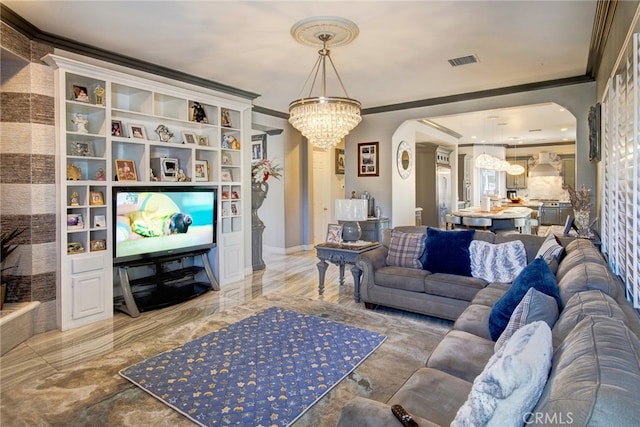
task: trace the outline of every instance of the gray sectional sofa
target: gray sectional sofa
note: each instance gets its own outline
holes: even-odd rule
[[[626,301],[624,290],[608,268],[601,254],[588,240],[577,239],[564,242],[565,253],[555,273],[562,307],[550,333],[553,350],[548,378],[535,407],[513,425],[636,426],[640,417],[640,406],[637,402],[640,390],[640,323],[638,312]],[[511,285],[498,283],[468,285],[478,287],[473,296],[455,299],[466,294],[456,290],[452,295],[414,295],[414,303],[399,291],[389,290],[385,299],[380,271],[384,269],[381,253],[368,255],[357,262],[364,272],[362,298],[367,301],[443,317],[456,319],[453,327],[429,357],[424,368],[417,370],[387,402],[379,402],[357,396],[343,408],[338,424],[342,427],[359,426],[383,427],[401,425],[390,412],[391,405],[400,403],[421,426],[449,426],[467,400],[474,383],[494,354],[495,343],[490,336],[488,321],[492,307],[507,291]],[[494,236],[494,241],[519,237],[526,240],[527,254],[534,256],[538,249],[532,236]],[[488,425],[509,425],[503,420],[494,420]],[[491,235],[480,233],[475,238],[492,239]],[[453,314],[443,313],[450,307]],[[404,230],[421,230],[414,227]]]

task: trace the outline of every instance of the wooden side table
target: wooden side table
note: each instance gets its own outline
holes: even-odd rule
[[[354,279],[354,296],[355,302],[360,303],[360,279],[362,272],[355,264],[356,257],[360,254],[376,248],[381,245],[377,242],[363,242],[360,244],[344,244],[324,243],[316,245],[317,256],[320,260],[317,264],[319,275],[319,294],[322,295],[324,291],[325,274],[328,267],[328,261],[338,266],[340,270],[339,284],[344,286],[344,277],[345,265],[350,264],[354,266],[350,269]]]

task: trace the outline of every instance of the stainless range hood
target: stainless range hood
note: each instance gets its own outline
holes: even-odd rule
[[[534,167],[530,169],[529,173],[529,177],[558,176],[560,175],[559,169],[555,167],[552,163],[552,157],[556,157],[556,155],[552,155],[547,152],[542,152],[538,154],[538,158]]]

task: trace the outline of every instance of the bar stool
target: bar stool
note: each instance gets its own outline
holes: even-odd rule
[[[515,218],[513,221],[514,227],[519,231],[517,232],[522,233],[526,225],[526,218]]]
[[[539,210],[533,210],[531,214],[530,225],[532,234],[537,235],[539,230]]]
[[[466,228],[474,227],[475,228],[481,227],[485,230],[492,225],[492,218],[468,217],[463,217],[462,221]]]
[[[451,214],[446,214],[445,217],[445,225],[447,230],[454,230],[457,226],[461,225],[461,217]]]

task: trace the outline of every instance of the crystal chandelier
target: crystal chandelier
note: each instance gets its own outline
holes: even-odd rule
[[[326,46],[336,37],[332,31],[322,31],[322,23],[312,18],[295,25],[291,33],[300,41],[297,33],[304,33],[308,28],[321,29],[312,35],[321,43],[322,47],[318,52],[319,56],[303,88],[307,86],[308,81],[313,77],[312,83],[307,97],[300,98],[290,103],[289,110],[290,115],[289,120],[290,124],[301,132],[309,141],[313,145],[323,149],[329,148],[339,143],[361,120],[361,104],[357,100],[350,98],[330,56],[330,51]],[[335,97],[326,95],[327,85],[326,70],[328,60],[346,97]],[[311,96],[318,76],[320,80],[321,92],[319,96]],[[328,18],[336,20],[341,27],[347,23],[356,26],[349,21],[338,18]],[[351,41],[354,36],[347,41],[339,40],[341,45]]]

